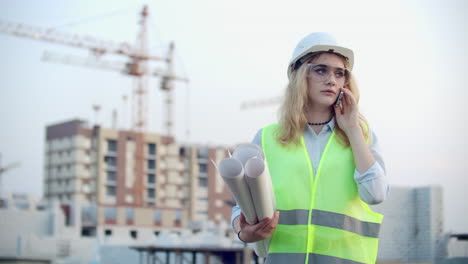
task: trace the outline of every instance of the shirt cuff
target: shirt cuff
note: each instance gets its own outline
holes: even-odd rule
[[[379,177],[384,176],[384,171],[383,169],[377,161],[375,161],[371,167],[361,174],[357,169],[355,169],[354,176],[355,181],[359,184],[368,181],[373,180]]]
[[[358,190],[361,200],[368,204],[372,205],[381,203],[385,200],[389,191],[389,187],[386,180],[385,172],[377,161],[369,169],[362,174],[355,170],[354,178],[357,183]]]
[[[232,207],[231,224],[231,226],[234,230],[234,219],[238,216],[240,215],[241,211],[239,206],[236,205]]]

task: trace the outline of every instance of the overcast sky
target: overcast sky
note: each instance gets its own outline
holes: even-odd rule
[[[466,101],[468,93],[465,82],[468,40],[466,31],[468,2],[461,0],[435,1],[296,1],[229,1],[195,0],[150,1],[150,48],[153,54],[163,55],[170,41],[176,44],[176,72],[190,78],[190,84],[177,84],[175,94],[175,130],[178,141],[218,145],[231,145],[251,140],[259,128],[276,120],[277,105],[240,111],[240,104],[246,101],[266,99],[282,95],[287,81],[286,68],[296,42],[312,31],[328,31],[355,51],[355,73],[361,88],[361,110],[377,134],[384,153],[390,184],[400,186],[441,185],[444,190],[445,231],[468,232],[467,176]],[[0,74],[1,78],[0,113],[0,149],[2,165],[20,161],[22,166],[4,174],[3,190],[9,192],[31,192],[40,195],[42,188],[45,126],[74,118],[96,122],[92,104],[102,105],[97,121],[104,126],[111,126],[111,111],[117,109],[120,127],[129,125],[130,100],[125,107],[122,96],[131,96],[133,80],[121,73],[40,61],[44,51],[83,57],[90,56],[88,51],[50,43],[0,34]],[[27,24],[111,40],[134,42],[136,38],[138,16],[145,1],[116,1],[2,0],[0,4],[0,20]],[[149,131],[161,132],[163,120],[163,94],[158,91],[159,79],[151,78],[149,95]],[[126,57],[104,56],[103,59],[125,62]]]

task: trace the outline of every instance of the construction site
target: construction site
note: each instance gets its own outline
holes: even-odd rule
[[[149,23],[151,18],[148,6],[139,8],[137,24],[138,28],[134,43],[113,41],[32,25],[0,20],[0,34],[41,43],[59,45],[88,52],[90,56],[84,57],[47,51],[42,54],[41,61],[66,67],[75,66],[98,72],[104,71],[120,73],[132,80],[131,94],[119,94],[121,106],[114,106],[102,123],[103,105],[98,102],[88,102],[92,118],[70,116],[44,124],[43,152],[42,193],[40,197],[3,191],[2,180],[6,173],[21,166],[18,162],[0,164],[0,263],[52,263],[56,264],[89,263],[97,264],[140,263],[263,263],[263,259],[256,256],[252,248],[239,240],[230,223],[232,206],[236,203],[220,176],[215,164],[230,156],[236,144],[224,145],[212,143],[208,140],[201,142],[190,141],[190,124],[184,124],[184,138],[176,138],[176,88],[190,85],[191,77],[176,64],[176,43],[171,42],[155,55],[151,51]],[[431,185],[420,187],[392,187],[388,201],[372,208],[385,216],[380,235],[378,264],[410,263],[419,264],[449,264],[468,263],[468,235],[444,231],[443,187]],[[236,102],[242,110],[277,105],[281,98],[277,96],[259,100]],[[150,105],[154,104],[150,84],[158,83],[158,100],[162,102],[160,116],[154,117]],[[150,122],[158,122],[159,131],[154,131]]]

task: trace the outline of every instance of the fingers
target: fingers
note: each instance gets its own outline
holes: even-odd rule
[[[345,92],[344,93],[343,100],[341,101],[343,101],[342,105],[342,109],[349,107],[351,103],[349,94]],[[343,91],[345,91],[344,89]]]
[[[275,211],[272,221],[272,224],[275,229],[279,221],[279,217],[280,213],[279,211]]]
[[[245,216],[241,215],[241,228],[243,235],[247,242],[253,242],[265,239],[271,236],[277,225],[279,220],[279,213],[280,212],[276,211],[272,218],[267,217],[263,219],[259,222],[255,224],[251,225],[246,222]]]
[[[241,211],[239,223],[242,230],[244,226],[253,226],[257,224],[258,224],[258,220],[256,217],[253,221],[253,222],[248,221],[248,220],[242,212]]]
[[[341,89],[345,94],[345,101],[349,104],[357,104],[356,99],[355,99],[353,94],[352,94],[351,90],[347,89]]]
[[[247,224],[246,219],[243,213],[241,211],[240,216],[240,225],[242,226],[246,224]]]
[[[268,237],[270,235],[265,231],[265,227],[268,225],[270,218],[266,218],[261,221],[253,225],[250,225],[246,224],[245,226],[241,227],[243,233],[245,238],[246,236],[248,240],[245,241],[249,242],[253,242],[257,241],[262,240]]]
[[[246,225],[253,225],[247,221],[247,219],[243,213],[241,211],[240,220],[240,226],[242,227]],[[258,222],[257,221],[255,218],[254,223]]]
[[[343,116],[343,114],[353,112],[357,105],[357,102],[352,93],[349,89],[341,88],[343,89],[339,89],[344,92],[344,94],[342,102],[341,107],[335,107],[335,114],[338,116]]]
[[[275,211],[274,216],[274,218],[278,224],[280,213],[279,211]]]
[[[341,103],[338,105],[334,105],[335,114],[338,116],[339,114],[339,116],[343,115],[344,111],[344,107],[346,103],[346,95],[344,94],[341,100]]]
[[[279,211],[275,211],[273,218],[269,219],[268,220],[263,226],[261,230],[265,238],[270,237],[273,232],[276,228],[278,224],[279,218]]]
[[[343,114],[343,108],[339,105],[335,105],[334,107],[335,111],[335,115],[338,116],[342,116]],[[343,105],[343,104],[344,103],[340,104]]]

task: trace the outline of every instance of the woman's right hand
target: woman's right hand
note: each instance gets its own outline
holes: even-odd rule
[[[278,223],[279,217],[279,211],[275,211],[275,212],[272,218],[265,218],[261,221],[251,225],[247,222],[245,216],[241,211],[240,218],[240,229],[239,238],[245,242],[251,243],[263,240],[271,236],[276,227]]]

